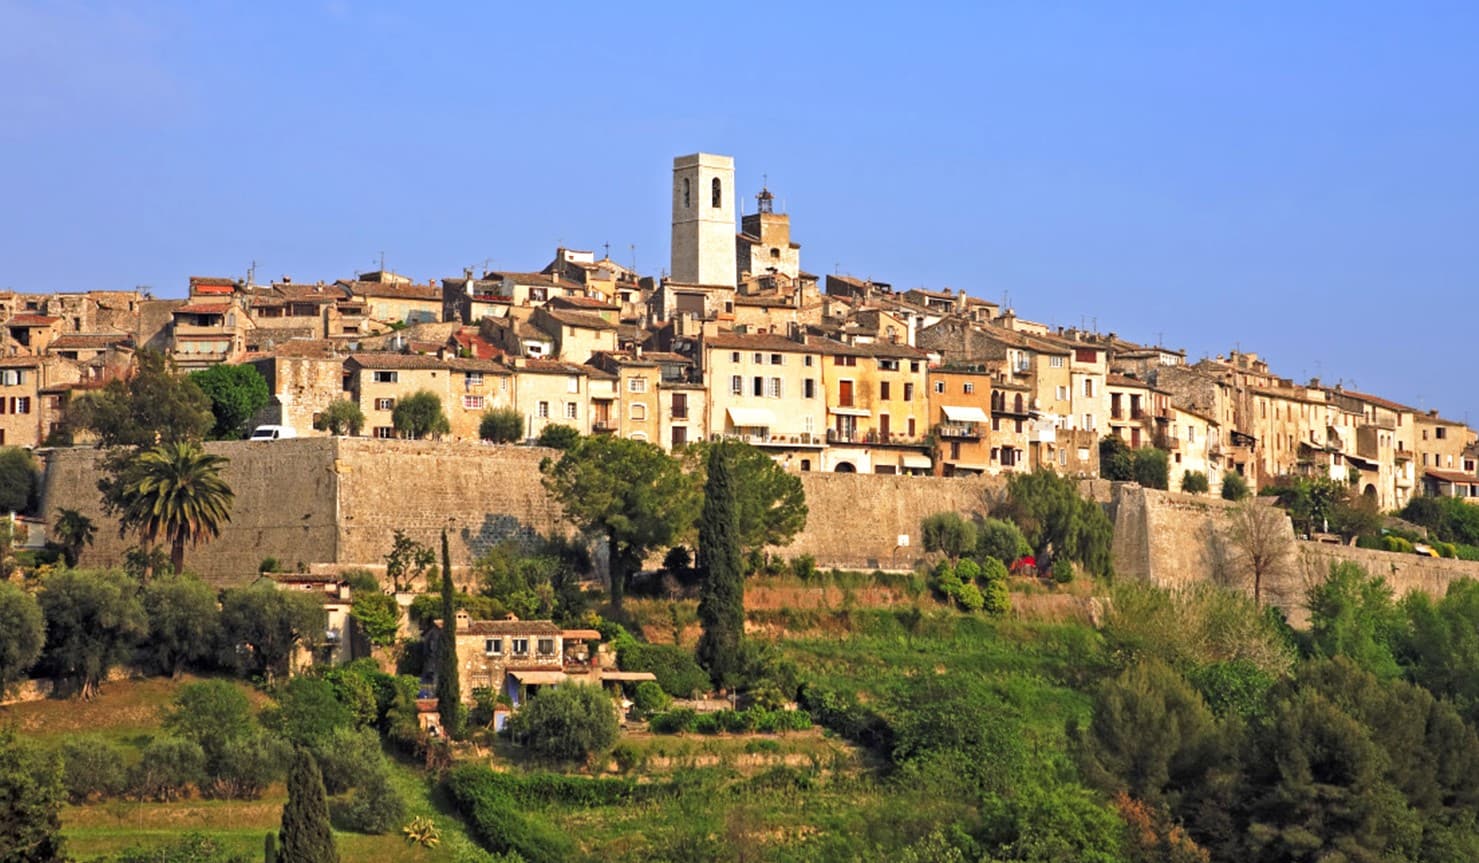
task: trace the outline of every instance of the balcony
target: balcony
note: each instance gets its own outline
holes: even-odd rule
[[[937,434],[943,438],[954,438],[979,439],[981,435],[979,425],[975,423],[955,423],[951,424],[942,424],[937,427]]]
[[[594,433],[606,434],[615,432],[617,429],[617,425],[616,421],[606,418],[592,420],[592,429]]]
[[[713,433],[710,438],[713,443],[724,440],[741,441],[755,446],[790,447],[808,447],[821,448],[826,444],[821,436],[813,433],[773,434],[767,431],[758,433]]]

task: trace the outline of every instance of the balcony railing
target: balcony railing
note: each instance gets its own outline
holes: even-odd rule
[[[977,423],[955,423],[953,424],[942,424],[937,427],[937,432],[942,438],[980,438],[980,431]]]
[[[813,433],[775,434],[765,433],[715,433],[710,436],[711,441],[716,442],[723,440],[741,441],[758,446],[807,446],[820,447],[824,445],[823,436]]]

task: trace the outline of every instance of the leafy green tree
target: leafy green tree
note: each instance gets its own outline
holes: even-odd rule
[[[386,647],[394,644],[399,627],[399,607],[394,597],[381,593],[355,593],[352,600],[351,615],[363,628],[366,636],[372,645],[379,647]]]
[[[383,766],[364,775],[343,811],[345,821],[350,828],[362,833],[374,835],[389,833],[400,827],[404,822],[407,806],[399,791],[390,783],[387,770]]]
[[[147,546],[162,538],[170,542],[172,567],[177,574],[183,571],[186,542],[194,545],[218,535],[229,519],[234,494],[221,475],[229,459],[204,452],[194,443],[171,443],[160,445],[135,457],[125,472],[118,492],[121,505],[120,530],[136,531]]]
[[[1096,799],[1088,790],[1077,784],[1039,780],[1027,783],[1013,794],[992,794],[983,800],[984,834],[988,853],[982,860],[997,863],[1009,861],[1030,861],[1036,863],[1073,860],[1077,863],[1120,863],[1125,860],[1123,849],[1124,824],[1112,809]]]
[[[1167,451],[1151,447],[1143,447],[1133,452],[1132,460],[1134,481],[1147,488],[1166,490],[1169,486],[1169,457]]]
[[[20,681],[41,656],[46,634],[44,616],[36,598],[18,586],[8,582],[0,581],[0,632],[6,633],[0,640],[0,696],[6,694],[13,685]]]
[[[682,471],[679,462],[648,442],[597,435],[581,439],[556,462],[544,464],[545,485],[564,510],[565,515],[589,533],[601,534],[608,545],[612,604],[620,609],[629,579],[651,550],[668,546],[690,525],[696,507],[694,483]]]
[[[314,421],[314,429],[321,431],[326,431],[335,436],[341,435],[358,436],[365,423],[365,416],[357,403],[349,399],[338,399],[329,403]]]
[[[76,804],[85,803],[94,797],[107,798],[120,794],[126,787],[126,769],[123,755],[119,747],[99,735],[79,735],[66,738],[60,750],[63,767],[63,782],[69,802]]]
[[[142,799],[164,802],[170,802],[184,797],[192,786],[199,787],[206,782],[206,762],[203,749],[196,742],[176,737],[160,736],[152,739],[142,752],[140,760],[130,771],[129,786],[131,793]]]
[[[147,619],[134,585],[121,574],[63,570],[47,575],[38,598],[46,623],[46,643],[43,655],[46,668],[72,685],[86,699],[95,695],[112,667],[127,659],[147,630]]]
[[[1221,495],[1224,500],[1235,501],[1240,501],[1249,496],[1249,488],[1245,479],[1239,474],[1234,471],[1228,471],[1223,474],[1221,489]]]
[[[702,632],[697,651],[698,660],[709,672],[711,679],[718,688],[735,685],[744,625],[743,595],[744,591],[737,506],[730,458],[723,447],[714,447],[710,451],[698,537],[700,590],[698,611]]]
[[[1020,529],[1013,522],[992,518],[986,518],[977,527],[976,557],[984,564],[988,558],[996,560],[1005,565],[1009,565],[1022,557],[1033,553],[1033,548],[1025,539]]]
[[[279,859],[296,863],[338,863],[338,855],[332,834],[326,794],[319,767],[311,754],[305,749],[298,749],[288,775],[287,787],[288,799],[284,806],[279,837]]]
[[[153,579],[142,591],[142,600],[148,621],[149,637],[142,646],[144,652],[160,670],[176,678],[187,665],[204,662],[218,649],[222,633],[216,591],[196,577],[186,574]]]
[[[1408,624],[1398,632],[1396,652],[1409,678],[1437,696],[1451,701],[1470,723],[1479,723],[1479,581],[1461,579],[1450,584],[1444,597],[1436,602],[1425,594],[1414,592],[1407,595],[1401,605]]]
[[[85,547],[92,544],[96,533],[96,526],[90,518],[75,509],[59,508],[53,527],[53,539],[62,550],[65,563],[68,567],[75,568]]]
[[[1134,477],[1134,461],[1133,452],[1129,447],[1118,435],[1110,434],[1101,438],[1099,444],[1100,466],[1100,474],[1103,479],[1114,481],[1132,481]]]
[[[1002,511],[1015,521],[1034,550],[1039,570],[1050,571],[1053,558],[1059,555],[1082,564],[1092,573],[1102,576],[1112,575],[1111,552],[1114,529],[1099,504],[1080,498],[1074,481],[1048,469],[1040,469],[1031,473],[1012,474],[1009,478],[1007,499]]]
[[[963,556],[971,553],[976,549],[977,538],[975,525],[956,512],[946,511],[927,516],[921,523],[921,542],[927,552],[944,554],[953,564]]]
[[[145,347],[135,354],[135,373],[127,378],[112,381],[98,393],[74,399],[68,407],[68,423],[95,432],[102,447],[151,447],[157,444],[200,441],[215,424],[210,400],[192,379],[176,375],[168,358],[160,352]]]
[[[301,646],[315,647],[328,625],[322,602],[314,595],[298,591],[283,591],[270,584],[260,584],[255,586],[226,590],[222,597],[221,621],[226,643],[238,668],[246,673],[265,676],[269,681],[290,671],[289,666],[295,651]]]
[[[1001,696],[984,674],[966,673],[945,680],[933,675],[912,678],[890,696],[893,736],[890,758],[894,764],[921,783],[938,789],[937,793],[968,797],[1008,791],[1026,778],[1030,762],[1024,739],[1021,713]]]
[[[515,442],[523,438],[524,421],[523,414],[512,408],[490,408],[481,415],[479,426],[479,436],[482,440],[500,444]]]
[[[408,438],[418,440],[429,436],[438,437],[451,431],[449,422],[444,412],[440,398],[428,390],[421,390],[398,400],[392,412],[392,423],[397,432]]]
[[[333,684],[321,678],[300,676],[291,678],[280,690],[277,709],[263,712],[263,723],[282,737],[295,745],[316,750],[339,729],[350,728],[354,722],[353,714],[338,698]]]
[[[709,675],[697,663],[691,654],[676,644],[651,644],[633,641],[618,650],[618,661],[621,668],[632,671],[648,671],[653,673],[659,686],[670,695],[677,698],[693,698],[695,693],[705,692],[710,682]]]
[[[695,483],[702,485],[712,464],[711,453],[716,450],[722,452],[728,464],[738,526],[739,545],[743,555],[769,546],[786,546],[806,524],[808,509],[800,477],[787,471],[765,452],[744,442],[726,441],[718,443],[699,442],[689,445],[685,452],[693,469]]]
[[[258,799],[270,785],[281,778],[292,753],[291,746],[286,740],[260,729],[255,730],[226,742],[212,771],[210,781],[211,795],[227,799]]]
[[[1310,590],[1307,600],[1311,616],[1312,647],[1316,655],[1327,657],[1346,656],[1362,668],[1384,679],[1393,679],[1401,674],[1392,647],[1405,623],[1394,601],[1391,587],[1380,576],[1371,576],[1357,564],[1348,561],[1331,564],[1326,580]]]
[[[319,765],[327,793],[338,794],[361,785],[366,778],[375,772],[384,770],[384,756],[381,750],[378,734],[372,728],[353,728],[346,724],[333,728],[314,740],[311,749]]]
[[[163,727],[182,739],[193,741],[201,747],[208,770],[215,771],[230,743],[249,734],[255,725],[249,700],[239,687],[227,680],[209,680],[187,684],[180,688],[172,704],[163,713]]]
[[[1199,471],[1185,471],[1182,477],[1180,488],[1182,492],[1194,494],[1206,494],[1209,489],[1209,482],[1206,474]]]
[[[12,727],[0,725],[0,800],[5,804],[0,806],[0,861],[7,863],[59,863],[68,859],[64,852],[60,816],[63,793],[61,764],[56,754],[18,736]]]
[[[214,440],[230,440],[243,438],[247,431],[247,426],[253,415],[266,406],[270,398],[270,391],[266,380],[254,366],[221,364],[191,373],[189,377],[209,399],[214,422],[209,435]]]
[[[387,576],[391,582],[394,590],[398,592],[405,590],[424,574],[436,561],[435,553],[431,549],[411,538],[402,530],[396,528],[393,532],[392,550],[385,556]]]
[[[20,447],[0,447],[0,513],[29,512],[36,506],[41,480],[39,469],[30,452]]]
[[[536,445],[563,451],[571,450],[580,440],[581,436],[578,430],[572,426],[560,424],[549,424],[544,427],[536,440]]]
[[[610,749],[618,736],[618,724],[613,703],[600,687],[569,685],[543,690],[511,717],[508,724],[513,738],[522,742],[536,757],[553,762],[583,762]]]
[[[465,717],[463,709],[456,644],[456,594],[451,574],[448,537],[445,527],[441,535],[443,568],[441,591],[442,632],[437,647],[436,693],[438,700],[438,712],[443,732],[454,739],[461,736]]]
[[[1376,496],[1357,494],[1348,488],[1343,498],[1334,505],[1329,517],[1329,529],[1341,535],[1346,542],[1361,536],[1376,536],[1380,531],[1383,522],[1383,518]]]
[[[1156,805],[1168,804],[1174,807],[1184,789],[1198,785],[1219,754],[1216,721],[1196,691],[1173,669],[1153,659],[1137,662],[1112,680],[1101,685],[1094,699],[1092,718],[1086,727],[1074,730],[1073,737],[1081,769],[1087,780],[1107,792],[1125,791],[1137,799]]]
[[[135,847],[125,851],[109,863],[252,863],[246,856],[236,853],[223,846],[222,841],[215,837],[196,832],[188,832],[179,838],[159,846]],[[266,863],[280,863],[275,855]]]

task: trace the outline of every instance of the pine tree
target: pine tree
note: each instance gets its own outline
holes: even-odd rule
[[[313,756],[305,749],[300,748],[296,753],[287,780],[288,799],[283,810],[278,859],[295,863],[338,863],[338,856],[332,835],[326,794],[320,770]]]
[[[443,732],[450,738],[460,737],[462,726],[461,691],[458,670],[456,650],[456,600],[451,573],[448,536],[444,527],[441,535],[442,553],[442,637],[439,643],[436,692],[438,699],[438,711]]]
[[[709,456],[704,502],[699,523],[699,568],[701,583],[698,613],[703,631],[698,647],[698,661],[707,669],[716,687],[736,684],[744,619],[743,596],[743,579],[734,488],[727,448],[721,445],[713,448]]]

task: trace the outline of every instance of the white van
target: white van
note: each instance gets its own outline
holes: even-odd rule
[[[248,440],[253,441],[266,441],[293,438],[297,437],[295,429],[289,426],[277,425],[260,425],[254,430]]]

